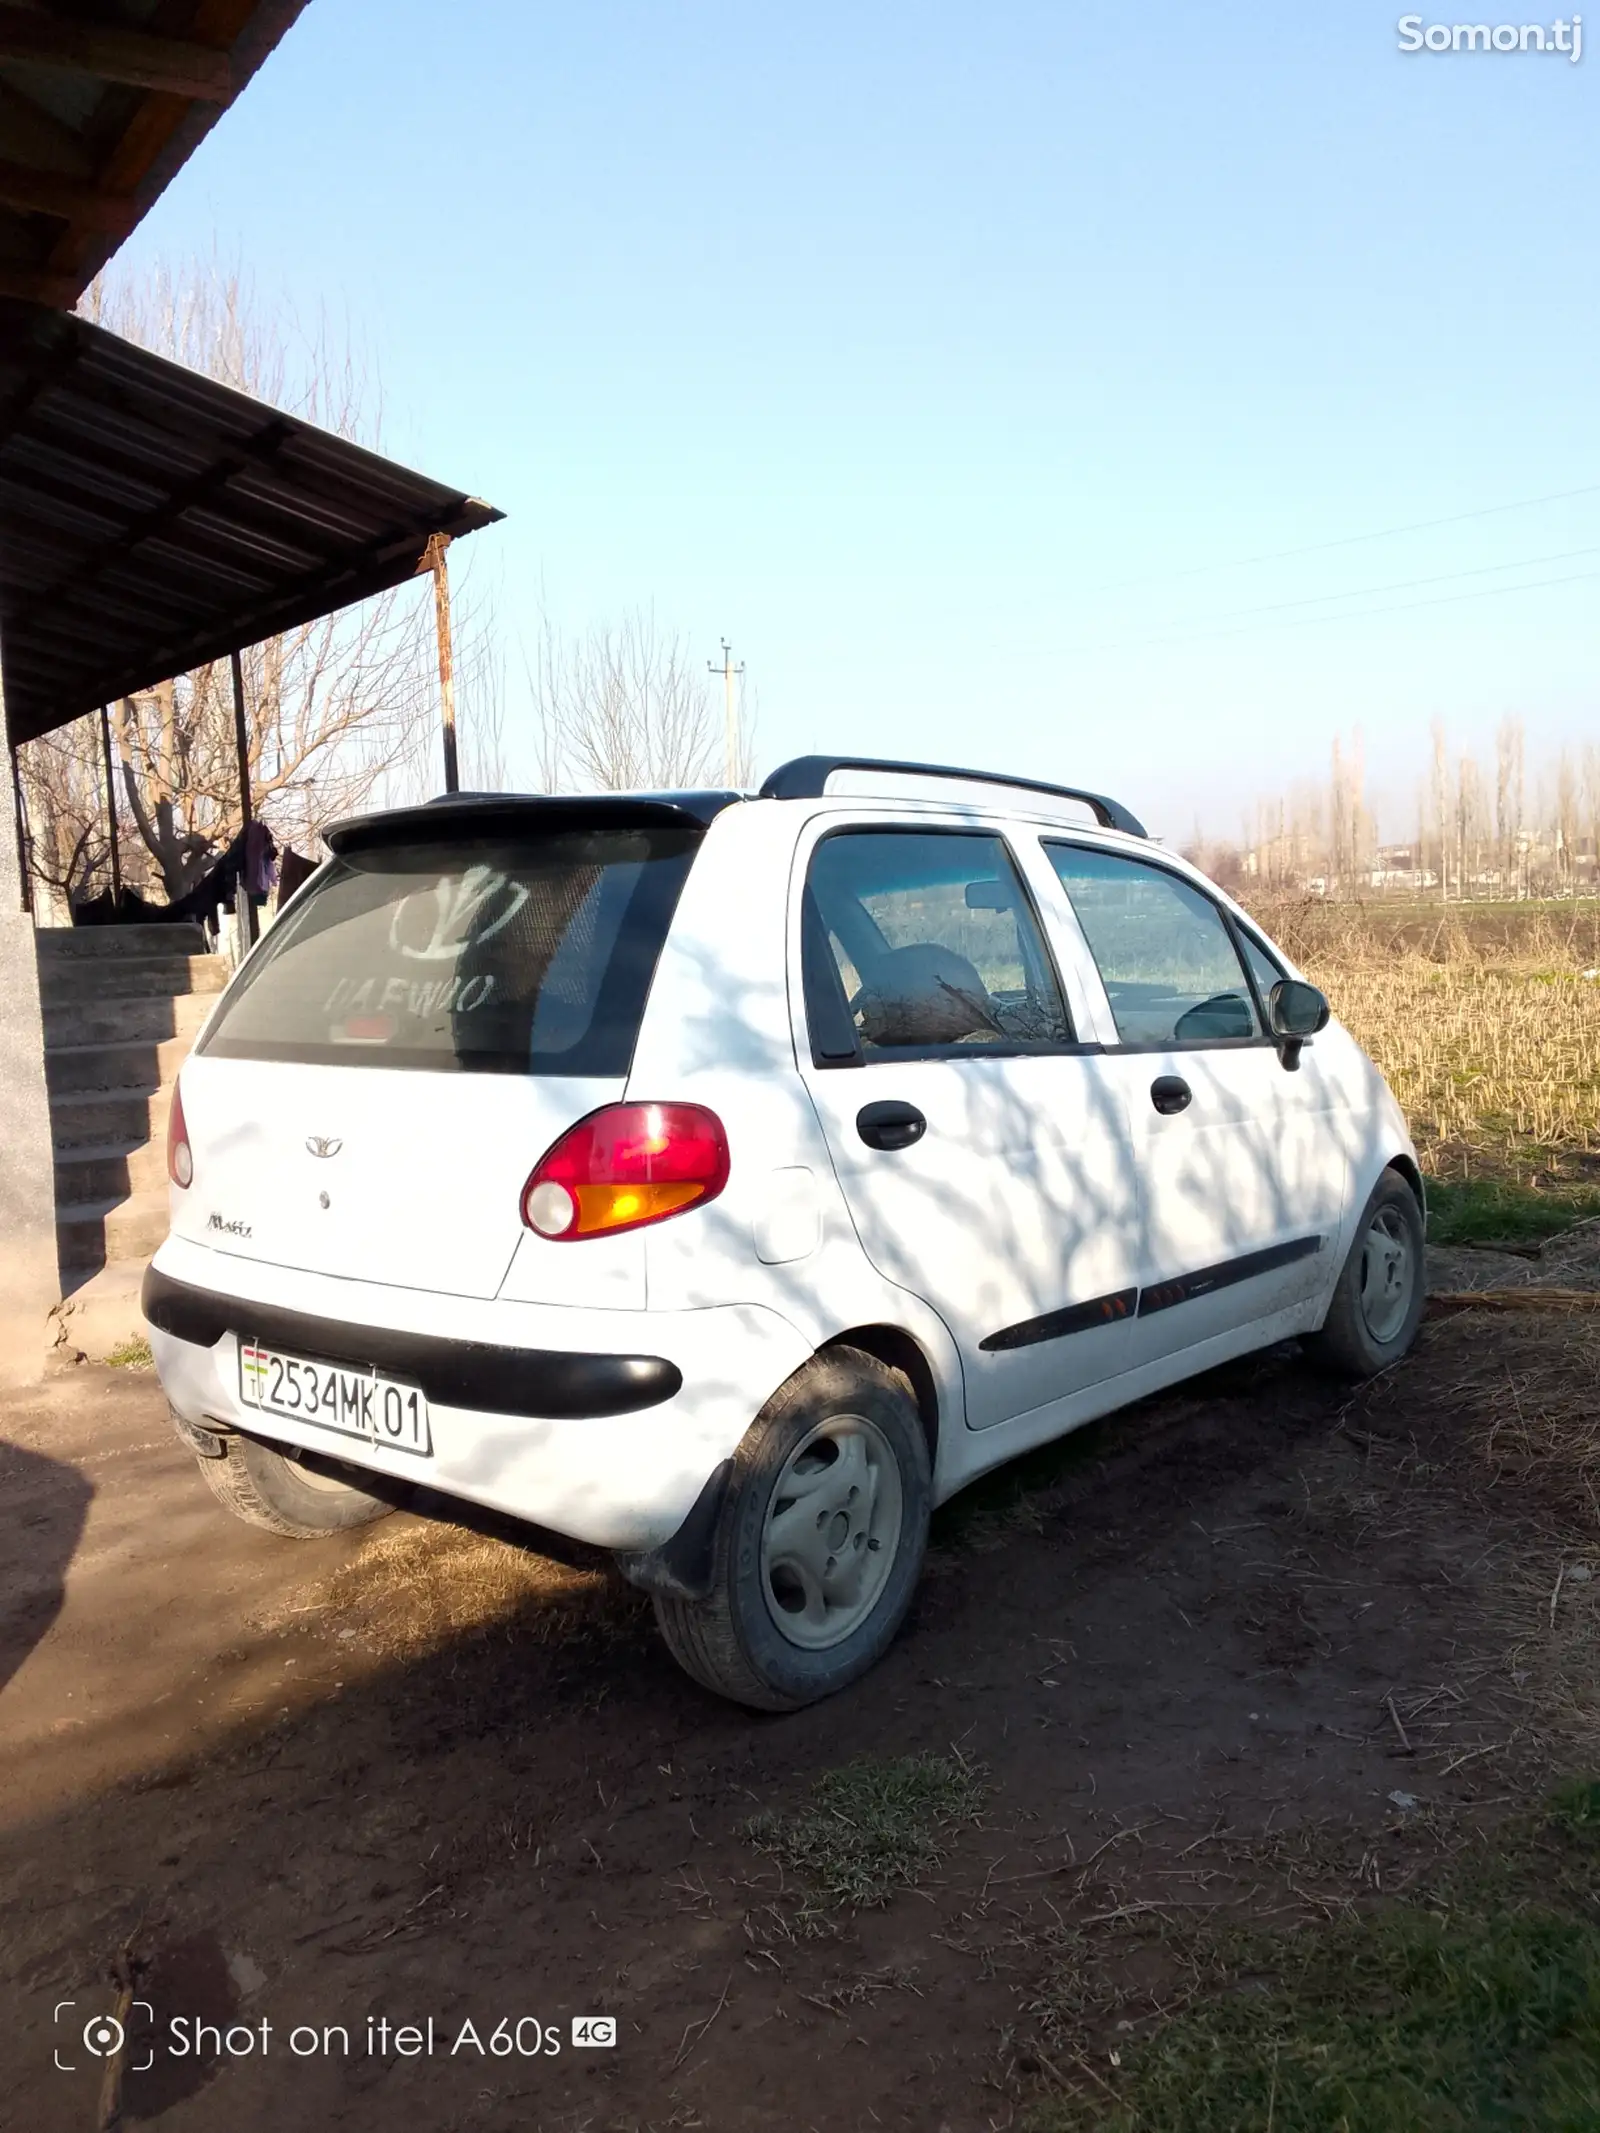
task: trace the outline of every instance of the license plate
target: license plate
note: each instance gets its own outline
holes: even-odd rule
[[[383,1377],[372,1371],[306,1359],[242,1340],[238,1344],[241,1401],[265,1414],[312,1425],[426,1457],[431,1453],[428,1407],[424,1394],[414,1386]]]

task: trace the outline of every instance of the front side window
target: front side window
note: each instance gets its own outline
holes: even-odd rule
[[[1255,1039],[1263,1034],[1251,989],[1222,913],[1209,897],[1169,870],[1090,848],[1047,842],[1045,849],[1069,899],[1100,973],[1121,1042],[1141,1046],[1199,1045]]]
[[[1286,975],[1282,966],[1248,928],[1240,925],[1236,929],[1250,974],[1254,980],[1260,1002],[1266,1003],[1274,985]]]
[[[203,1041],[203,1052],[221,1057],[448,1072],[620,1075],[627,1072],[655,964],[698,838],[697,830],[620,827],[384,846],[341,855],[278,919]]]
[[[1060,986],[1024,888],[1002,838],[970,831],[869,830],[837,832],[818,843],[810,864],[803,923],[807,1009],[814,1055],[820,1063],[1058,1049],[1072,1040]]]

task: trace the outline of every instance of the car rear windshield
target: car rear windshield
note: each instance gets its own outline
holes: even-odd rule
[[[588,829],[361,849],[341,856],[282,913],[204,1039],[203,1052],[215,1057],[434,1071],[619,1077],[627,1072],[652,974],[700,833],[695,827]]]

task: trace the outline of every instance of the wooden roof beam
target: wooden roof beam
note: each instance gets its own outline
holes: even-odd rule
[[[0,264],[0,297],[15,297],[69,312],[77,300],[80,285],[72,276],[49,269],[14,263]]]
[[[0,76],[0,129],[13,156],[36,168],[88,181],[95,176],[94,162],[77,134],[70,127]]]
[[[132,30],[104,28],[0,1],[0,60],[23,62],[207,102],[226,104],[233,94],[232,69],[228,54],[203,45]]]
[[[86,183],[0,159],[0,203],[60,218],[76,226],[121,236],[130,232],[138,218],[138,208],[131,199],[106,192]]]

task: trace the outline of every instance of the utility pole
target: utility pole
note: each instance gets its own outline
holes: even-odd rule
[[[109,853],[112,882],[113,911],[120,913],[122,894],[116,791],[109,723],[108,707],[102,704],[100,711],[100,722],[108,820]]]
[[[744,662],[734,666],[731,660],[731,646],[727,640],[720,640],[723,657],[721,666],[708,661],[708,672],[723,675],[725,686],[725,782],[730,789],[736,789],[740,781],[739,721],[737,716],[734,683],[745,671]]]
[[[454,793],[459,789],[450,598],[446,556],[449,537],[436,532],[431,538],[423,560],[424,566],[431,568],[434,584],[437,646],[440,684],[444,779],[445,792]]]
[[[245,870],[250,845],[249,832],[253,817],[245,692],[240,651],[234,648],[230,657],[241,816],[241,835],[245,841],[241,848],[241,863],[235,891],[235,904],[239,933],[239,955],[241,959],[256,940],[255,912],[247,891]]]

